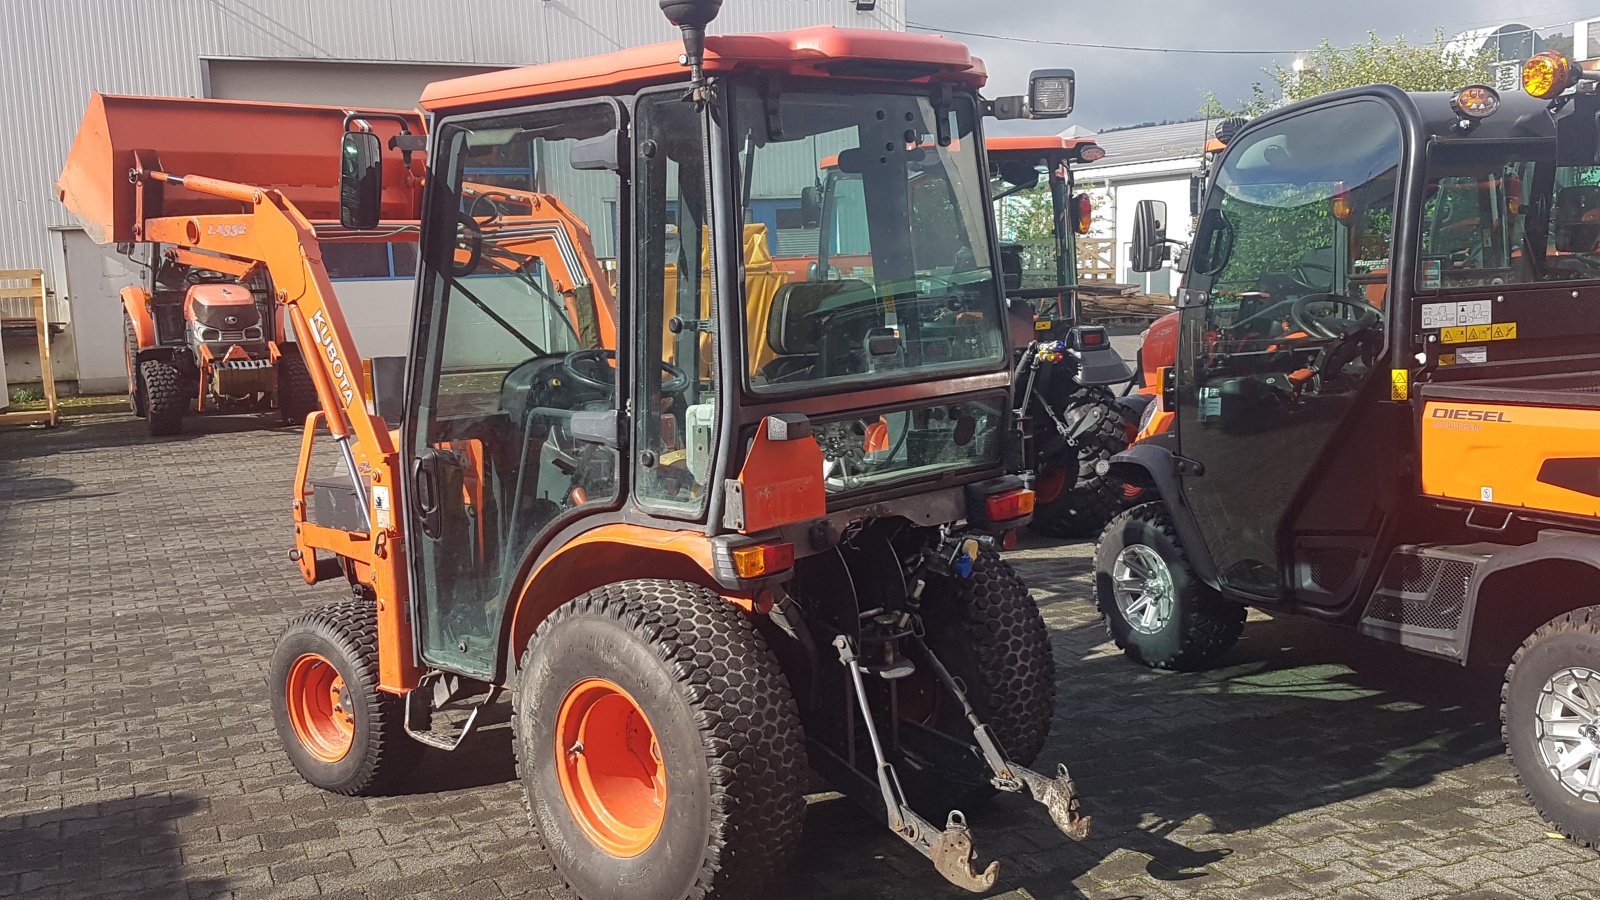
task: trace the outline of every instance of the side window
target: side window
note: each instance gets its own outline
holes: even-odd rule
[[[710,227],[706,209],[704,123],[697,105],[683,101],[679,91],[642,97],[638,107],[637,159],[635,164],[637,240],[641,249],[637,315],[640,350],[638,372],[636,493],[641,503],[690,512],[702,510],[712,462],[717,424],[717,379],[711,298]]]
[[[619,178],[611,171],[573,165],[581,143],[614,140],[618,124],[614,106],[598,104],[449,122],[440,128],[431,221],[450,237],[429,242],[424,263],[423,357],[420,420],[412,448],[419,474],[433,489],[415,488],[424,502],[420,559],[426,658],[470,668],[497,626],[521,564],[532,546],[564,513],[618,496],[616,442],[596,438],[597,423],[617,408],[615,303],[610,271],[590,229],[609,235],[608,211],[619,196]]]

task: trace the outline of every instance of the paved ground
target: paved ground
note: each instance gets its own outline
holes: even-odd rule
[[[0,743],[0,896],[371,894],[377,896],[547,896],[556,879],[543,856],[530,852],[504,724],[482,733],[457,755],[435,757],[412,779],[407,796],[349,800],[311,790],[294,775],[271,732],[262,678],[272,639],[290,614],[337,599],[337,591],[302,585],[288,562],[288,488],[298,436],[244,419],[211,419],[181,439],[152,441],[127,417],[88,418],[56,432],[0,431]],[[1499,749],[1494,680],[1300,622],[1255,621],[1223,670],[1203,675],[1156,674],[1134,667],[1109,650],[1086,598],[1087,547],[1033,545],[1013,555],[1046,610],[1060,666],[1059,716],[1045,757],[1070,763],[1097,822],[1093,840],[1067,845],[1028,803],[1001,802],[974,822],[980,853],[1005,858],[999,894],[1009,897],[1600,897],[1600,857],[1548,836],[1518,792]],[[788,895],[833,898],[958,898],[922,861],[843,800],[813,802]]]

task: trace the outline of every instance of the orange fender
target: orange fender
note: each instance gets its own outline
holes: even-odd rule
[[[156,346],[156,333],[152,315],[149,307],[150,293],[141,286],[126,286],[120,290],[120,296],[124,310],[131,321],[138,349],[147,349]]]

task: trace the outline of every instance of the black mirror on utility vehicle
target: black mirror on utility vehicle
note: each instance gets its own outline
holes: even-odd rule
[[[821,188],[814,186],[803,187],[800,193],[800,199],[803,227],[811,228],[820,227],[822,207]]]
[[[1003,277],[1003,290],[1008,292],[1020,290],[1022,285],[1023,271],[1023,245],[1019,243],[1000,243],[998,247]]]
[[[341,223],[346,228],[369,229],[379,224],[382,193],[382,157],[380,140],[375,134],[368,132],[345,132],[341,147],[340,193]]]
[[[1169,256],[1166,234],[1167,208],[1165,202],[1147,199],[1139,201],[1136,207],[1131,252],[1131,268],[1137,272],[1152,272],[1160,269]]]

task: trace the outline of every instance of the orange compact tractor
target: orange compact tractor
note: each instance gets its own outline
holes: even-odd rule
[[[1310,616],[1452,661],[1506,667],[1501,712],[1508,751],[1528,795],[1548,821],[1584,845],[1600,842],[1600,405],[1600,316],[1600,78],[1546,52],[1524,66],[1524,91],[1502,97],[1486,85],[1445,93],[1405,93],[1389,85],[1346,90],[1286,107],[1250,122],[1227,144],[1208,186],[1182,290],[1176,364],[1164,372],[1165,404],[1176,416],[1167,442],[1140,442],[1114,459],[1111,469],[1155,498],[1113,519],[1097,547],[1097,601],[1119,646],[1150,666],[1191,669],[1212,663],[1239,636],[1247,606]],[[1163,209],[1148,203],[1138,208],[1132,254],[1141,271],[1158,267],[1164,257]]]
[[[425,91],[426,147],[409,117],[322,109],[290,129],[279,108],[257,107],[262,123],[306,158],[290,180],[248,150],[216,154],[208,101],[96,100],[61,179],[66,203],[107,238],[174,245],[215,271],[254,273],[284,310],[309,363],[321,408],[308,417],[294,494],[295,559],[306,581],[345,584],[351,596],[291,622],[267,667],[275,725],[289,758],[308,782],[345,795],[380,791],[402,778],[427,748],[455,749],[502,690],[510,690],[514,748],[535,831],[564,880],[583,898],[751,897],[799,840],[807,765],[870,808],[953,883],[979,891],[994,885],[999,863],[979,865],[962,809],[999,790],[1033,797],[1074,838],[1088,831],[1067,771],[1033,772],[1054,715],[1054,668],[1046,627],[1025,586],[992,548],[1030,516],[1034,496],[1004,465],[1015,431],[1002,281],[981,150],[983,116],[1059,113],[1065,85],[1041,75],[1025,97],[982,100],[983,67],[960,45],[940,38],[834,28],[706,38],[719,0],[664,0],[685,42],[442,82]],[[398,240],[421,233],[412,354],[402,396],[369,392],[318,250],[327,240]],[[863,201],[837,224],[863,240],[862,260],[844,278],[779,268],[755,210],[815,180],[818,145],[837,149],[839,168],[859,175]],[[182,118],[155,140],[96,115],[102,104],[169,107]],[[310,457],[324,429],[345,459],[346,480],[311,479]],[[943,202],[913,205],[905,186],[916,173]]]
[[[135,242],[143,246],[144,283],[121,290],[130,405],[156,435],[176,434],[186,413],[277,412],[284,422],[300,422],[318,405],[315,389],[298,344],[290,341],[282,304],[273,294],[265,268],[259,261],[242,262],[194,252],[195,237],[186,233],[158,236],[144,232],[143,221],[162,217],[161,208],[118,209],[119,221],[85,220],[92,237],[103,243],[114,242],[133,259]],[[208,128],[215,133],[206,151],[216,156],[243,153],[256,160],[264,182],[291,183],[306,160],[298,148],[282,142],[280,127],[294,134],[319,112],[282,108],[271,113],[258,104],[218,102],[207,106]],[[114,130],[133,151],[125,161],[87,155],[107,148],[86,146],[78,162],[101,169],[126,163],[124,177],[137,178],[146,171],[207,166],[212,158],[161,156],[153,147],[170,146],[169,129],[189,127],[190,106],[122,102],[122,98],[95,98],[85,124]],[[97,184],[80,186],[87,192],[72,201],[103,206],[115,195],[123,202],[138,202],[132,191]],[[420,128],[418,117],[408,114],[414,128]]]
[[[1073,194],[1072,163],[1099,161],[1105,152],[1092,141],[1051,136],[991,137],[986,145],[990,166],[991,197],[1003,235],[1012,236],[1021,229],[1007,226],[1030,213],[1048,215],[1048,233],[1038,238],[1000,243],[1006,265],[1010,308],[1019,327],[1013,339],[1016,350],[1016,412],[1028,435],[1019,469],[1030,474],[1038,502],[1030,528],[1049,536],[1075,536],[1095,533],[1122,506],[1123,486],[1107,474],[1106,461],[1129,444],[1129,424],[1138,418],[1137,410],[1112,393],[1110,387],[1130,383],[1135,374],[1113,348],[1106,328],[1084,325],[1077,296],[1076,238],[1089,232],[1093,210],[1088,193]]]

